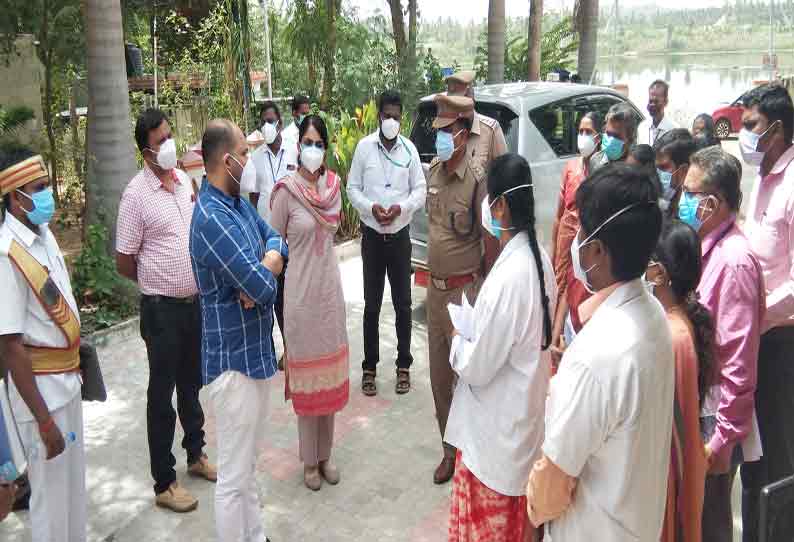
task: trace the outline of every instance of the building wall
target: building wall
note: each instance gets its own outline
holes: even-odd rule
[[[36,130],[42,126],[41,86],[44,78],[43,67],[36,54],[33,36],[25,35],[17,38],[15,50],[8,55],[0,55],[0,105],[7,106],[27,106],[34,111],[36,118],[30,129]]]

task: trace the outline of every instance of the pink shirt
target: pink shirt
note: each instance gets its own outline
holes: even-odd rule
[[[759,263],[750,248],[749,242],[735,224],[735,216],[732,216],[702,240],[703,270],[698,290],[700,301],[711,313],[716,327],[716,359],[719,369],[719,402],[716,413],[717,425],[715,432],[708,445],[719,461],[729,457],[735,445],[741,443],[749,433],[753,426],[754,402],[761,323],[764,313],[763,278]]]
[[[752,192],[746,220],[743,228],[752,249],[759,261],[764,274],[767,312],[762,327],[762,333],[774,327],[793,325],[794,305],[794,167],[789,167],[794,159],[794,145],[780,157],[768,175],[757,179]]]
[[[193,210],[193,191],[189,176],[180,170],[174,169],[174,193],[167,191],[157,176],[145,165],[143,170],[130,181],[122,196],[118,212],[116,249],[119,253],[136,256],[138,283],[142,294],[182,298],[198,294],[192,270],[189,249],[189,233]]]

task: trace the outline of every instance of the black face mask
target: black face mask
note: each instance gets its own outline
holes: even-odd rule
[[[650,103],[649,103],[647,107],[647,109],[651,116],[655,116],[657,115],[659,111],[659,107],[654,104]]]

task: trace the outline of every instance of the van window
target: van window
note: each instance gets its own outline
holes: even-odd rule
[[[558,157],[576,154],[578,152],[576,148],[576,123],[577,119],[574,109],[573,99],[569,99],[536,108],[529,113],[530,118],[537,129]]]
[[[436,130],[431,127],[436,114],[437,107],[433,101],[421,103],[418,108],[410,138],[417,148],[422,162],[430,162],[436,155],[435,141],[436,137]],[[504,133],[509,152],[517,152],[518,144],[518,117],[514,112],[505,106],[491,103],[477,102],[474,109],[479,113],[496,119],[500,124]]]
[[[550,104],[532,110],[529,115],[532,122],[558,157],[572,156],[578,154],[577,141],[578,126],[581,119],[587,112],[594,111],[600,114],[603,122],[609,109],[615,104],[625,102],[618,97],[606,94],[589,95],[579,96]],[[635,111],[637,122],[641,122],[642,116]]]

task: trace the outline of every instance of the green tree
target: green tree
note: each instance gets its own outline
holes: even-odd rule
[[[548,14],[546,20],[551,26],[543,33],[541,41],[541,63],[539,71],[539,78],[545,78],[550,71],[559,68],[568,69],[573,66],[578,45],[577,36],[573,28],[573,22],[571,17],[566,17],[552,24]],[[526,36],[521,35],[508,36],[505,52],[505,81],[510,82],[526,80],[526,68],[528,64],[529,50]],[[475,61],[475,69],[478,79],[483,79],[487,76],[488,64],[487,34],[483,32],[480,38]]]
[[[416,95],[416,79],[418,63],[417,50],[418,18],[419,17],[417,0],[407,0],[407,9],[403,7],[402,0],[387,0],[390,10],[392,29],[399,73],[399,87],[403,93],[406,102],[413,102]],[[407,37],[404,14],[407,10],[408,16]]]
[[[8,0],[8,9],[3,8],[3,23],[0,23],[0,33],[5,34],[6,50],[13,48],[13,41],[18,33],[27,33],[35,35],[38,42],[36,49],[37,55],[44,68],[44,82],[41,94],[43,122],[47,136],[49,151],[47,155],[53,179],[53,190],[56,201],[60,200],[59,185],[59,170],[57,142],[57,116],[59,111],[65,107],[68,96],[64,90],[68,88],[67,75],[72,67],[81,65],[84,46],[79,0],[44,0],[33,2],[26,0]]]

